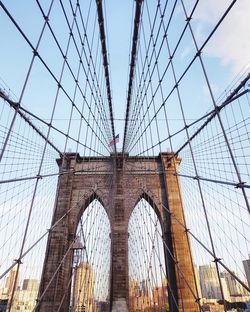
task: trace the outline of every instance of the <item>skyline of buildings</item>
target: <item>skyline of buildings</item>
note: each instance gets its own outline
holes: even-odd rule
[[[233,275],[226,271],[221,272],[219,273],[220,279],[220,283],[219,281],[216,267],[214,263],[210,264],[204,265],[199,266],[199,269],[195,268],[196,273],[195,275],[197,283],[198,293],[200,298],[222,300],[222,296],[221,289],[222,288],[224,299],[230,302],[241,301],[239,300],[246,301],[250,301],[250,294],[237,280]],[[231,272],[235,275],[236,276],[235,272]]]
[[[22,312],[33,311],[34,308],[36,304],[36,301],[39,289],[39,281],[35,279],[25,279],[22,284],[22,288],[16,290],[15,293],[14,298],[11,309],[11,312]]]
[[[5,291],[8,296],[10,296],[13,290],[16,276],[17,272],[17,271],[13,269],[13,270],[10,271],[9,276],[7,276],[6,281],[5,287]],[[17,283],[16,281],[15,291],[18,287],[18,278],[17,276]]]
[[[239,283],[235,277],[226,271],[220,272],[220,277],[221,287],[219,282],[216,267],[214,263],[207,264],[198,266],[194,266],[194,270],[197,286],[198,297],[201,298],[201,304],[205,311],[225,311],[222,302],[221,286],[223,291],[224,299],[232,306],[242,306],[243,303],[248,304],[250,303],[250,293]],[[158,305],[158,310],[161,306],[164,310],[168,305],[167,280],[165,284],[162,280],[162,286],[154,287],[149,290],[149,288],[145,289],[148,284],[146,280],[138,281],[132,278],[129,283],[129,304],[132,311],[151,311],[153,307]],[[250,266],[250,259],[242,261]],[[248,272],[245,268],[246,277],[248,277]],[[233,309],[228,309],[228,311],[235,311]],[[234,275],[237,275],[234,271]]]
[[[197,283],[198,296],[204,306],[218,306],[218,301],[222,302],[221,287],[222,287],[224,298],[227,302],[235,303],[244,302],[250,302],[250,294],[237,280],[233,275],[226,271],[220,272],[220,284],[218,278],[216,267],[214,263],[194,267],[195,276]],[[105,301],[101,302],[95,299],[94,280],[94,272],[90,265],[81,261],[75,270],[75,277],[73,281],[72,306],[74,312],[79,312],[83,311],[90,312],[97,312],[102,311],[101,306],[106,305]],[[162,280],[162,284],[154,287],[145,279],[140,281],[134,280],[129,280],[129,305],[132,310],[145,311],[151,311],[152,307],[156,307],[163,310],[168,304],[168,285],[166,279]],[[20,282],[18,277],[17,280],[11,311],[15,312],[32,311],[35,305],[39,288],[39,280],[32,278],[25,278]],[[16,276],[16,272],[13,268],[6,277],[4,286],[0,290],[0,311],[8,311],[7,305],[12,293]],[[249,283],[250,265],[250,259],[245,259],[243,263],[246,276],[246,283]],[[234,276],[237,273],[233,272]]]
[[[200,284],[202,297],[204,297],[208,299],[222,299],[221,294],[220,287],[217,275],[216,267],[214,265],[210,264],[208,265],[203,265],[199,266],[199,278],[200,278],[199,282]]]
[[[38,279],[23,279],[23,280],[20,286],[17,277],[17,281],[11,307],[11,312],[30,312],[34,309],[36,302],[37,296],[39,289],[39,284],[40,284]],[[6,281],[4,287],[0,289],[0,311],[10,311],[8,306],[12,294],[15,278],[17,273],[14,269],[10,271],[9,276],[7,276]]]
[[[71,292],[71,311],[78,312],[99,312],[108,311],[108,307],[109,305],[107,301],[98,299],[95,298],[94,283],[94,273],[92,267],[87,263],[82,261],[74,268],[75,272],[75,277],[73,278]],[[25,278],[19,282],[19,278],[18,277],[11,307],[11,312],[31,312],[35,307],[39,289],[39,285],[40,283],[38,279],[30,278]],[[16,270],[12,269],[6,277],[3,287],[0,290],[0,312],[8,312],[9,310],[8,304],[9,304],[13,288],[16,275]]]
[[[246,276],[249,288],[250,288],[250,253],[249,255],[249,259],[243,260],[242,263],[243,261],[243,265],[245,272]]]
[[[85,262],[80,262],[77,267],[75,272],[75,276],[73,284],[73,304],[72,304],[74,312],[90,312],[94,311],[95,302],[94,291],[94,274],[92,269],[90,265]]]

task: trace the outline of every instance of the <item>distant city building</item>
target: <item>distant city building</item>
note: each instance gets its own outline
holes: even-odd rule
[[[250,286],[250,256],[249,254],[249,259],[245,260],[243,260],[243,265],[245,272],[249,288]]]
[[[11,309],[11,312],[31,312],[33,311],[36,304],[36,301],[39,288],[39,281],[35,279],[26,279],[23,281],[23,285],[22,289],[16,290],[15,293]]]
[[[23,282],[22,286],[22,290],[37,290],[39,286],[39,281],[36,279],[24,279]]]
[[[206,299],[203,304],[202,307],[202,311],[207,312],[225,312],[223,304],[219,304],[217,301],[217,299]]]
[[[239,296],[243,295],[243,291],[242,287],[232,275],[228,272],[222,272],[221,275],[222,278],[225,278],[226,283],[230,296]]]
[[[8,299],[0,299],[0,312],[6,312],[7,310]]]
[[[0,300],[8,300],[8,296],[6,292],[6,288],[1,288],[0,291]]]
[[[104,301],[96,301],[95,306],[96,304],[96,311],[92,311],[95,312],[109,312],[109,306],[108,302]]]
[[[129,283],[129,296],[133,298],[136,297],[140,296],[141,293],[140,290],[139,282],[136,280],[130,280]]]
[[[11,295],[13,290],[16,277],[17,271],[13,269],[13,270],[10,271],[9,275],[6,280],[5,289],[7,295],[9,296]],[[16,290],[18,286],[18,280],[16,281],[15,290]]]
[[[231,301],[231,299],[229,290],[226,278],[220,275],[220,279],[223,292],[224,299],[228,301]],[[221,297],[222,299],[222,296]]]
[[[167,285],[167,281],[168,280],[164,279],[161,286],[157,287],[156,286],[153,290],[153,305],[157,307],[157,311],[163,311],[167,310],[165,308],[168,303],[168,294]]]
[[[139,283],[138,281],[134,280],[130,280],[129,285],[129,311],[148,311],[152,304],[152,300],[148,294],[148,290],[147,290],[143,287],[146,285],[143,281]]]
[[[129,307],[131,311],[135,310],[138,306],[138,299],[141,295],[141,291],[140,289],[139,282],[136,280],[130,280],[129,283]]]
[[[74,285],[74,293],[73,297],[74,303],[74,311],[77,312],[90,312],[94,311],[95,307],[94,288],[94,278],[93,271],[90,265],[84,262],[81,262],[78,266],[76,270]]]
[[[8,303],[13,291],[16,277],[17,271],[13,269],[10,272],[6,279],[4,287],[1,289],[0,290],[0,312],[8,311],[7,310]],[[18,279],[17,279],[15,287],[15,293],[17,292],[18,286]]]
[[[194,265],[194,272],[196,281],[197,289],[198,294],[197,294],[199,298],[202,298],[201,288],[200,281],[200,276],[199,271],[196,265]]]
[[[208,265],[205,265],[199,266],[200,283],[201,289],[202,297],[209,299],[221,299],[221,294],[219,282],[217,275],[216,266],[212,264]]]
[[[39,281],[36,279],[24,279],[22,285],[21,290],[18,284],[18,279],[16,282],[15,290],[11,307],[11,312],[32,312],[36,304],[36,301],[39,288]],[[0,312],[10,311],[10,307],[9,307],[11,295],[14,288],[15,280],[17,272],[13,269],[9,274],[6,279],[6,284],[5,282],[4,288],[0,289]]]
[[[145,296],[149,296],[149,292],[148,283],[146,280],[142,280],[140,284],[140,288],[143,295]]]

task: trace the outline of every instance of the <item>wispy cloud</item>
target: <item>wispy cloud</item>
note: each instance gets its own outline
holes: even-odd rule
[[[219,59],[222,65],[230,66],[233,74],[238,73],[250,60],[250,42],[249,38],[250,34],[250,25],[249,21],[250,13],[250,0],[242,0],[237,2],[214,35],[205,51],[208,56],[215,57]],[[204,38],[206,28],[210,27],[216,23],[229,5],[231,1],[227,0],[210,0],[208,1],[201,1],[194,18],[196,25],[196,33],[198,33],[198,38],[200,39]]]
[[[181,60],[183,60],[186,56],[190,54],[191,48],[188,46],[186,46],[182,51],[180,55]]]

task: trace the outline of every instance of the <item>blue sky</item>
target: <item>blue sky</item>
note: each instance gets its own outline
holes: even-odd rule
[[[245,22],[250,13],[248,0],[242,0],[237,3],[204,51],[204,59],[212,86],[216,96],[224,90],[239,71],[249,63],[249,40],[245,40],[249,33],[249,25]],[[130,51],[134,1],[119,1],[111,0],[105,2],[110,65],[111,83],[115,116],[117,119],[124,118],[127,92],[129,55]],[[1,33],[2,43],[0,51],[0,76],[15,94],[19,96],[32,54],[29,48],[1,9]],[[51,85],[49,77],[38,61],[32,72],[30,83],[23,100],[23,104],[39,115],[48,118],[49,108],[48,97],[53,98],[55,92]],[[205,111],[211,104],[204,81],[200,81],[200,70],[194,66],[183,85],[183,96],[188,104],[187,117],[192,119],[197,117]],[[35,2],[31,1],[22,2],[16,1],[2,1],[12,13],[31,41],[35,43],[42,26],[43,20]],[[229,4],[228,0],[218,2],[213,0],[208,2],[202,1],[199,5],[192,21],[192,25],[199,43],[201,43]],[[179,61],[176,65],[177,75],[181,73],[185,66],[194,54],[194,50],[190,35],[187,33],[175,58]],[[57,61],[59,55],[49,35],[45,32],[45,38],[41,45],[41,53],[52,67],[55,73],[59,73],[60,65]],[[66,26],[57,15],[60,6],[55,2],[50,21],[57,33],[61,43],[65,46],[67,37],[62,34],[67,32]],[[180,4],[178,4],[173,25],[173,31],[170,27],[170,44],[174,45],[183,26],[184,18]],[[115,123],[117,133],[122,137],[124,124],[118,119]],[[179,111],[171,108],[169,117],[174,119],[179,117]],[[147,1],[153,17],[155,7],[154,1]],[[69,109],[66,104],[63,113],[64,117],[68,114]],[[193,1],[189,0],[185,3],[192,8]],[[42,7],[47,8],[49,1],[44,1]],[[61,112],[57,111],[58,118],[62,117]],[[176,122],[172,122],[174,129]]]
[[[203,57],[211,85],[216,98],[225,90],[238,73],[245,70],[250,61],[250,43],[249,39],[250,27],[249,19],[250,13],[250,0],[239,0],[235,5],[204,51]],[[124,118],[126,102],[131,43],[131,28],[133,20],[134,1],[116,0],[106,0],[105,2],[110,66],[111,84],[115,118],[120,119]],[[1,40],[0,55],[0,69],[1,87],[5,83],[15,95],[19,98],[24,81],[32,56],[32,52],[30,48],[17,31],[4,12],[0,9],[0,36]],[[41,63],[36,60],[22,101],[22,105],[41,117],[49,120],[56,94],[57,86]],[[198,62],[196,62],[180,86],[186,118],[191,121],[202,115],[213,106]],[[43,19],[35,1],[9,1],[5,0],[4,3],[33,44],[37,42],[43,23]],[[230,3],[230,0],[204,0],[199,3],[191,25],[200,46]],[[49,32],[46,28],[39,52],[58,77],[62,64],[62,60]],[[177,76],[180,76],[183,70],[196,52],[190,34],[186,33],[174,61]],[[50,18],[50,22],[63,48],[66,49],[68,30],[58,1],[55,1]],[[55,114],[55,125],[63,131],[67,131],[70,107],[68,99],[61,92]],[[175,93],[165,105],[168,111],[171,133],[179,129],[183,126],[177,99]],[[185,17],[179,1],[169,33],[170,49],[174,47],[185,21]],[[62,81],[71,95],[74,91],[74,81],[70,78],[70,74],[66,71]],[[64,150],[65,141],[63,137],[52,131],[50,137],[60,149]],[[173,85],[172,73],[168,73],[163,83],[165,97]],[[164,70],[168,56],[166,46],[160,58],[159,68],[161,74]],[[69,133],[75,138],[79,125],[79,116],[73,113],[74,123]],[[76,72],[77,69],[77,54],[72,48],[68,60]],[[167,136],[165,123],[159,113],[160,140]],[[115,120],[116,133],[119,133],[122,142],[124,120]],[[145,31],[149,36],[149,21],[145,6],[143,16]],[[156,1],[144,1],[148,6],[151,18],[154,14]],[[181,134],[174,142],[174,149],[178,148],[186,138]],[[57,170],[56,164],[52,165],[52,160],[44,170],[53,173]],[[94,9],[90,16],[89,28],[90,35],[94,26]],[[189,10],[194,4],[194,0],[188,0],[184,2]],[[7,123],[7,111],[0,120],[0,124]],[[48,10],[49,1],[42,1],[43,10]],[[73,142],[69,141],[67,147],[74,151],[76,146]],[[81,106],[82,99],[78,93],[75,101]],[[97,46],[99,39],[97,30],[93,43]],[[154,143],[158,141],[154,124],[153,129]],[[38,122],[34,121],[45,133],[47,128]],[[161,104],[161,98],[158,93],[156,104],[158,108]],[[146,52],[141,38],[141,52],[143,56]],[[168,142],[161,147],[165,150],[170,147]],[[198,211],[192,211],[192,202],[190,206],[191,216]],[[186,164],[188,172],[188,160],[182,164],[184,169]],[[80,154],[85,154],[82,146],[79,150]],[[153,86],[157,81],[157,76],[154,76]],[[17,133],[23,127],[14,128]],[[85,19],[87,14],[87,10],[83,10]],[[25,171],[25,167],[21,173],[31,174]],[[154,111],[150,109],[151,119]],[[69,9],[67,0],[64,5]],[[247,257],[247,248],[243,252]],[[85,133],[80,139],[85,140]],[[214,136],[221,133],[215,131]],[[81,78],[84,84],[84,74]],[[55,189],[55,180],[52,185]],[[35,165],[33,170],[37,172]],[[89,114],[87,109],[84,113]],[[155,154],[159,153],[156,148]]]

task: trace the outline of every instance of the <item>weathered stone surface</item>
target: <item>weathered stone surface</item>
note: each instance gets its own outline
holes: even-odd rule
[[[58,192],[53,219],[53,224],[61,218],[62,219],[49,235],[43,274],[40,290],[41,301],[37,311],[48,312],[56,311],[62,302],[60,312],[68,311],[69,303],[69,284],[72,262],[72,251],[65,255],[74,238],[79,220],[86,207],[96,198],[100,200],[107,212],[110,220],[112,245],[111,256],[112,262],[110,295],[112,311],[127,311],[128,297],[128,224],[131,213],[139,200],[143,198],[151,204],[158,216],[164,230],[165,250],[168,278],[172,292],[175,298],[170,302],[171,311],[178,311],[195,312],[199,310],[192,294],[195,290],[192,262],[187,234],[184,229],[175,219],[185,223],[178,179],[173,174],[178,167],[178,160],[174,160],[172,153],[163,153],[156,157],[130,157],[120,154],[116,158],[113,154],[109,157],[82,158],[77,154],[66,154],[67,160],[58,161],[61,170],[70,173],[59,177]],[[170,255],[169,250],[178,262],[178,269],[176,268],[174,259]],[[177,308],[174,302],[178,302]],[[59,263],[63,263],[59,268]]]
[[[119,299],[115,301],[114,301],[112,309],[112,312],[128,312],[127,304],[125,299]]]

